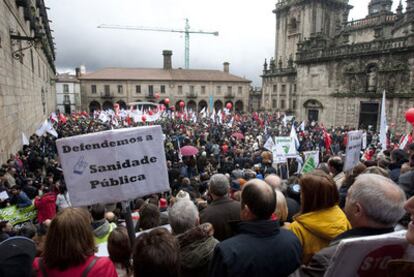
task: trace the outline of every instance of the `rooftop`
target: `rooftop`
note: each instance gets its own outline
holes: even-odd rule
[[[192,81],[215,82],[241,82],[250,83],[251,81],[223,71],[215,70],[184,69],[172,69],[168,70],[156,68],[105,68],[94,72],[88,73],[80,77],[81,80],[134,80],[157,81]]]

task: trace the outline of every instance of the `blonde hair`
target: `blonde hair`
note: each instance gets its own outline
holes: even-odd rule
[[[282,222],[286,222],[288,215],[288,208],[286,199],[282,192],[278,190],[275,190],[276,194],[276,208],[275,213],[278,219]]]

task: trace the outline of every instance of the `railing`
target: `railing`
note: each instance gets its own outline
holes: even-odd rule
[[[147,92],[145,95],[146,98],[151,99],[155,99],[155,93],[151,92]]]
[[[186,96],[187,94],[187,98],[197,98],[197,93],[195,92],[187,92]]]
[[[101,92],[101,98],[106,99],[111,99],[115,97],[109,92]]]
[[[304,62],[310,60],[316,59],[337,57],[354,54],[369,54],[381,51],[403,48],[408,46],[408,39],[403,37],[404,38],[398,38],[386,40],[382,40],[364,43],[360,43],[351,45],[345,45],[340,47],[324,49],[306,50],[300,50],[297,54],[297,62]]]
[[[352,29],[356,28],[372,26],[372,25],[376,25],[384,23],[393,22],[397,19],[397,15],[382,15],[374,17],[368,18],[367,18],[351,21],[346,23],[346,28]]]
[[[231,92],[226,92],[224,96],[226,98],[234,98],[235,97],[235,93]]]
[[[279,68],[281,67],[276,68],[276,66],[274,69],[270,68],[267,70],[265,70],[263,75],[276,75],[280,74],[281,75],[283,74],[296,73],[296,69],[295,67]]]

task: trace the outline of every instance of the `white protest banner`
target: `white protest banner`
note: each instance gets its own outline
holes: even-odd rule
[[[73,206],[84,206],[99,203],[113,203],[121,201],[134,199],[142,196],[169,190],[169,185],[161,126],[142,127],[113,130],[60,139],[56,141],[57,147],[70,197]]]
[[[284,150],[281,144],[277,144],[275,145],[274,145],[272,150],[273,158],[273,163],[279,164],[284,163],[288,162],[287,161],[286,154],[285,156]]]
[[[275,144],[281,146],[283,150],[283,152],[286,158],[294,158],[297,156],[297,152],[296,148],[295,143],[292,137],[276,137],[275,140]]]
[[[9,199],[9,197],[7,191],[4,191],[0,193],[0,201],[4,201],[8,199]]]
[[[346,149],[346,155],[345,160],[344,167],[343,171],[348,171],[352,169],[357,165],[360,160],[360,153],[362,145],[362,136],[363,132],[361,131],[351,131],[349,132],[348,133],[348,141]]]

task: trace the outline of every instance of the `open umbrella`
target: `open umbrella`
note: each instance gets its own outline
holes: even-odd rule
[[[237,139],[241,140],[244,139],[244,135],[242,133],[238,132],[234,133],[233,132],[232,136]]]
[[[193,146],[185,146],[181,148],[180,151],[183,157],[184,156],[191,156],[195,155],[199,152],[197,148]]]

